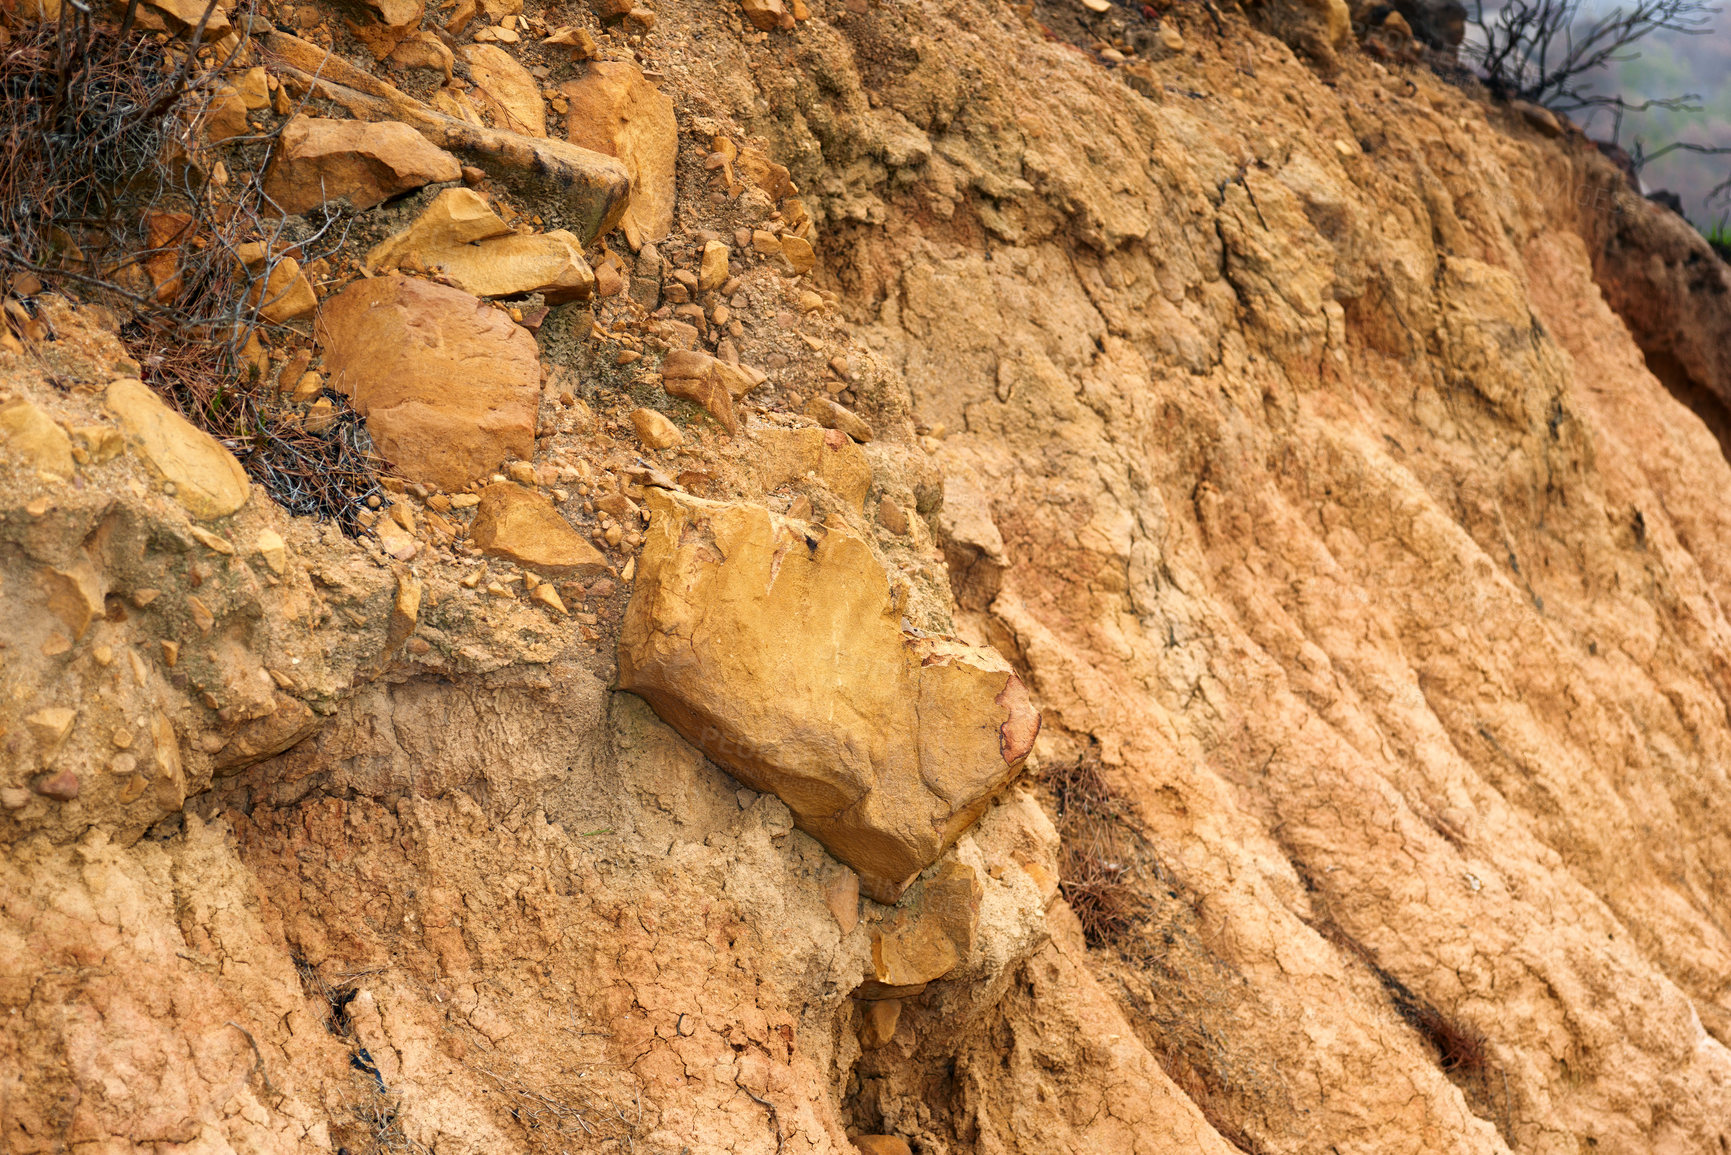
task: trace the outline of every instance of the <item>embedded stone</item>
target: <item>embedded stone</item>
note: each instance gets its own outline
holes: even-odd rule
[[[753,462],[758,485],[766,492],[788,485],[797,485],[810,475],[855,510],[863,510],[873,479],[871,467],[859,445],[841,432],[814,428],[786,429],[772,427],[752,430],[760,452]]]
[[[806,415],[814,418],[824,427],[842,432],[857,442],[866,443],[873,439],[873,431],[865,422],[850,410],[827,398],[814,396],[805,408]]]
[[[126,440],[163,480],[173,485],[173,495],[196,519],[209,520],[230,515],[245,504],[251,490],[247,474],[236,458],[214,438],[190,424],[144,384],[136,379],[120,379],[109,385],[105,397],[106,406],[119,422]]]
[[[983,888],[972,866],[948,861],[931,879],[919,884],[895,912],[873,935],[872,954],[875,980],[886,986],[908,986],[940,979],[970,955],[977,932]]]
[[[32,469],[65,480],[72,478],[75,466],[70,437],[44,410],[27,400],[16,398],[0,406],[0,445],[4,446],[4,457]]]
[[[545,575],[591,577],[608,570],[606,558],[556,511],[546,498],[512,482],[499,482],[482,489],[470,537],[485,556],[503,558]]]
[[[710,501],[660,490],[648,491],[651,521],[619,642],[620,686],[643,696],[663,719],[753,790],[773,792],[789,806],[797,823],[859,873],[864,894],[890,903],[976,819],[1023,765],[1040,722],[1021,681],[996,651],[903,628],[904,599],[863,540],[838,527],[818,533],[758,506]]]
[[[631,420],[639,438],[646,447],[652,449],[662,449],[676,447],[684,441],[683,435],[676,425],[664,415],[652,409],[640,408],[631,413]]]
[[[698,287],[703,291],[717,290],[727,281],[729,272],[730,251],[727,245],[718,241],[708,241],[705,246],[702,253],[698,278]]]

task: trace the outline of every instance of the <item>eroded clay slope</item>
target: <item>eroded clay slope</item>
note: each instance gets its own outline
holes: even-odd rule
[[[1552,139],[1410,64],[1376,63],[1343,38],[1339,6],[1244,15],[1151,10],[755,0],[745,8],[685,1],[611,16],[523,10],[551,30],[569,20],[650,65],[679,126],[674,224],[653,261],[616,238],[579,269],[560,239],[561,286],[591,275],[595,297],[536,324],[544,381],[511,380],[512,437],[535,457],[461,492],[402,491],[359,543],[287,515],[255,487],[222,512],[192,508],[118,416],[112,382],[138,368],[97,321],[60,306],[41,345],[0,359],[12,410],[0,553],[10,617],[0,885],[0,1144],[21,1151],[834,1152],[1143,1152],[1718,1151],[1731,1144],[1731,939],[1727,939],[1731,469],[1705,423],[1656,378],[1667,350],[1697,391],[1730,397],[1721,348],[1676,334],[1725,332],[1727,301],[1690,274],[1696,252],[1578,138]],[[617,682],[619,634],[654,489],[745,505],[779,536],[840,534],[909,639],[948,632],[1003,653],[1044,720],[1022,781],[942,811],[983,812],[894,907],[866,900],[802,808],[744,788]],[[468,532],[501,494],[582,529],[551,565]],[[719,314],[669,308],[724,284],[734,244],[734,358],[693,358]],[[797,185],[816,253],[766,232],[788,267],[745,259],[758,225],[794,223],[782,180]],[[419,220],[432,189],[364,224],[368,244]],[[525,351],[527,330],[465,297],[458,305]],[[313,4],[275,20],[317,40],[325,14]],[[728,560],[701,536],[685,541],[707,566]],[[1650,234],[1668,256],[1629,273]],[[351,66],[375,67],[329,20]]]

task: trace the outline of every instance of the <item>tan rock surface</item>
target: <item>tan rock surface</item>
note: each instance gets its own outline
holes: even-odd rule
[[[844,433],[856,442],[865,443],[873,439],[873,431],[857,414],[825,397],[813,397],[806,407],[806,414],[816,420],[824,427]]]
[[[781,27],[784,20],[792,22],[783,0],[741,0],[741,9],[754,27],[762,31],[771,31]]]
[[[595,290],[595,275],[584,258],[578,238],[562,230],[528,235],[513,234],[470,245],[420,251],[412,254],[421,266],[448,278],[481,298],[541,292],[546,303],[557,304],[589,298]]]
[[[464,50],[475,86],[474,93],[491,108],[497,126],[534,137],[546,137],[546,107],[535,79],[519,61],[503,48],[492,44],[474,44]]]
[[[4,445],[7,462],[44,473],[61,480],[70,480],[75,469],[70,436],[39,407],[24,399],[15,398],[0,405],[0,442]]]
[[[451,49],[442,42],[435,33],[427,29],[407,36],[390,51],[388,60],[395,69],[425,69],[439,72],[449,81],[453,76],[455,56]]]
[[[379,243],[366,255],[369,272],[403,267],[437,273],[481,298],[540,292],[551,305],[589,297],[594,291],[594,275],[583,255],[580,240],[564,230],[527,234],[513,232],[476,192],[462,187],[445,190],[404,230]]]
[[[968,0],[949,7],[851,3],[813,12],[799,34],[736,32],[737,8],[665,5],[641,48],[697,140],[677,232],[589,309],[542,315],[544,436],[511,452],[583,527],[618,518],[620,573],[543,581],[470,553],[473,495],[389,491],[422,533],[410,562],[259,500],[197,528],[136,451],[98,456],[101,393],[128,352],[36,296],[6,309],[29,352],[0,351],[0,386],[73,433],[74,482],[0,468],[0,597],[7,623],[0,728],[0,1068],[9,1138],[28,1151],[632,1150],[660,1155],[850,1154],[851,1137],[887,1136],[924,1155],[1041,1150],[1156,1155],[1718,1151],[1730,1142],[1726,799],[1731,473],[1712,434],[1731,319],[1711,253],[1571,133],[1551,139],[1429,73],[1332,46],[1323,6],[1259,5],[1141,31],[1131,7],[1045,6],[1041,30]],[[854,534],[913,624],[996,645],[1046,713],[1029,794],[1011,787],[927,871],[972,870],[980,911],[967,957],[882,1011],[851,995],[879,981],[871,947],[908,929],[898,910],[848,896],[846,871],[775,796],[745,789],[614,682],[618,618],[642,579],[631,505],[668,486],[798,514],[782,566]],[[654,394],[657,357],[710,341],[772,373],[737,438],[706,428],[649,461],[626,418]],[[824,238],[816,282],[747,252],[725,301],[695,300],[702,241],[778,227]],[[466,153],[514,210],[551,221],[575,185],[527,180],[484,133]],[[834,395],[878,433],[863,447],[798,415],[813,395]],[[638,285],[665,273],[707,317],[649,322]],[[274,13],[342,37],[349,18],[315,3]],[[1142,89],[1098,45],[1134,31]],[[281,573],[254,545],[281,536]]]
[[[932,878],[921,881],[873,936],[872,953],[875,981],[888,986],[912,986],[942,978],[972,954],[979,921],[982,886],[972,867],[952,862],[944,864]]]
[[[689,387],[695,389],[706,389],[711,382],[724,390],[730,399],[738,399],[750,391],[756,383],[744,370],[721,359],[696,350],[674,350],[667,354],[662,363],[662,378],[669,380],[685,380],[703,383]]]
[[[417,28],[421,21],[425,10],[422,0],[357,0],[356,7],[364,14],[361,20],[344,20],[349,29],[372,53],[374,57],[382,59],[388,55]]]
[[[212,94],[201,121],[200,126],[207,141],[214,144],[245,134],[251,130],[246,117],[248,106],[237,89],[230,85],[223,85]]]
[[[367,272],[377,272],[395,267],[413,254],[465,245],[511,234],[512,230],[491,208],[484,197],[470,189],[459,187],[444,190],[404,229],[376,245],[367,253],[366,266]]]
[[[873,482],[872,466],[858,445],[843,433],[810,428],[796,429],[772,428],[754,431],[753,438],[759,450],[754,466],[758,484],[766,491],[800,481],[810,475],[852,508],[862,511]]]
[[[357,208],[367,208],[392,196],[431,183],[459,179],[462,169],[456,158],[433,145],[408,125],[297,117],[284,127],[264,183],[265,194],[286,214],[299,214],[328,200],[344,200]]]
[[[264,246],[254,243],[238,246],[237,254],[254,278],[247,300],[249,305],[258,307],[259,317],[278,324],[305,316],[317,308],[317,296],[298,262],[292,257],[283,255],[268,263]]]
[[[631,413],[631,420],[638,437],[648,449],[662,449],[674,447],[684,442],[683,435],[676,425],[661,413],[645,408],[639,408]]]
[[[388,276],[358,282],[323,302],[315,328],[330,386],[349,396],[384,454],[408,477],[455,490],[492,471],[507,457],[531,457],[540,380],[539,360],[533,338],[504,314],[462,291],[417,280]]]
[[[797,822],[861,874],[861,891],[890,902],[963,831],[1022,765],[1040,724],[1017,677],[994,651],[904,632],[898,597],[864,543],[839,529],[814,538],[762,509],[650,492],[651,525],[620,639],[620,686],[644,696],[680,732],[749,785],[776,793],[793,811]]]
[[[119,422],[129,447],[134,448],[166,485],[173,487],[173,497],[197,519],[212,520],[233,514],[247,501],[251,490],[246,472],[233,455],[213,438],[190,424],[138,380],[120,379],[107,386],[105,405]]]
[[[730,265],[730,251],[727,245],[719,241],[708,241],[703,247],[698,275],[698,287],[704,291],[718,290],[729,277]]]
[[[219,8],[212,9],[197,0],[148,0],[139,16],[141,26],[151,30],[183,33],[197,27],[203,21],[206,41],[212,42],[228,34],[231,28],[227,12]]]
[[[694,351],[676,351],[669,354],[663,366],[663,387],[669,395],[691,400],[702,407],[729,433],[738,433],[739,425],[729,384],[736,379],[736,371],[722,372],[723,362]]]
[[[545,498],[513,482],[500,482],[483,488],[470,534],[484,555],[503,558],[540,573],[557,576],[594,576],[608,569],[605,557],[564,520]]]
[[[594,60],[582,78],[562,84],[559,92],[569,102],[568,133],[571,143],[621,159],[631,176],[631,202],[620,222],[633,248],[665,238],[671,230],[676,196],[675,164],[679,146],[673,101],[645,79],[640,69],[632,62]]]

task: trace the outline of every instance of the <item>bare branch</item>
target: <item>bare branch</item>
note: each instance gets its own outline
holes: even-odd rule
[[[1489,88],[1503,96],[1532,101],[1562,112],[1618,104],[1626,111],[1634,110],[1616,97],[1592,93],[1591,82],[1611,64],[1637,59],[1636,45],[1657,31],[1691,36],[1711,33],[1712,18],[1722,10],[1705,0],[1639,0],[1592,20],[1583,15],[1583,0],[1510,0],[1492,16],[1485,12],[1482,1],[1477,0],[1473,21],[1483,34],[1483,43],[1469,50]],[[1686,107],[1668,101],[1698,101],[1699,97],[1687,96],[1650,102],[1651,107]]]

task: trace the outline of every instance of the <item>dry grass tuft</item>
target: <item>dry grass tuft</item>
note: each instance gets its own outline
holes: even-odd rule
[[[1121,830],[1123,803],[1104,778],[1098,758],[1090,754],[1048,770],[1046,780],[1054,795],[1060,839],[1060,890],[1080,921],[1088,944],[1096,947],[1116,942],[1131,930],[1145,905],[1132,884],[1132,856]]]

